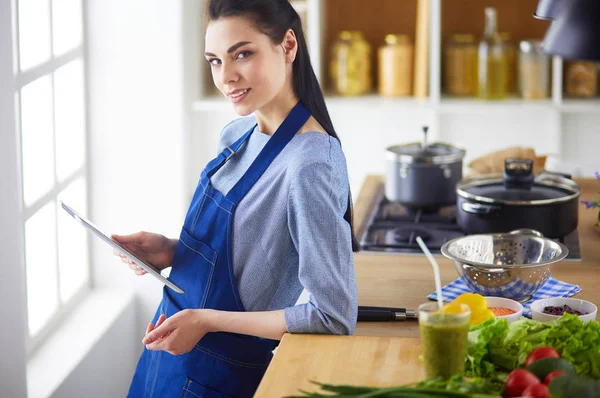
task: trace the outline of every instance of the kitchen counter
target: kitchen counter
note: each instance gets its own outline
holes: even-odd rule
[[[255,397],[277,397],[297,393],[298,389],[316,390],[309,380],[325,382],[384,386],[418,381],[423,378],[422,368],[418,363],[419,333],[417,321],[402,322],[364,322],[358,323],[353,336],[285,335],[271,364],[256,393]],[[435,288],[432,269],[424,255],[364,253],[355,253],[355,269],[357,281],[359,305],[417,308]],[[595,226],[598,209],[588,210],[581,204],[579,214],[579,227],[582,262],[561,262],[553,266],[553,278],[578,285],[583,289],[576,297],[600,304],[600,228]],[[384,176],[368,176],[357,199],[354,210],[356,236],[361,236],[366,226],[366,218],[376,204],[374,199],[378,190],[383,190]],[[443,286],[458,277],[451,260],[437,256]],[[582,190],[582,200],[592,200],[600,190],[600,184],[594,179],[579,179],[578,182]]]

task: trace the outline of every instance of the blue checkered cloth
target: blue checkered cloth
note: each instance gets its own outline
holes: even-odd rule
[[[530,306],[533,301],[546,298],[564,298],[572,296],[581,291],[579,286],[560,281],[554,278],[549,278],[547,282],[534,294],[532,299],[522,304],[524,308],[523,315],[531,319],[531,313]],[[452,301],[461,294],[471,292],[472,291],[461,278],[459,278],[442,288],[442,293],[445,301]],[[523,289],[523,282],[517,280],[514,285],[509,288],[513,292]],[[500,296],[500,294],[494,294],[493,288],[484,294],[487,296]],[[427,297],[431,300],[437,300],[437,293],[435,291]],[[502,290],[506,290],[506,285]]]

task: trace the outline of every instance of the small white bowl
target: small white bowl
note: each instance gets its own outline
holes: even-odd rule
[[[597,306],[588,301],[574,298],[549,298],[547,299],[540,299],[533,302],[530,307],[531,309],[532,319],[537,321],[544,322],[552,321],[561,317],[557,315],[552,315],[543,313],[544,308],[547,306],[559,306],[567,305],[573,309],[586,314],[578,316],[584,323],[596,319],[597,311]]]
[[[510,309],[516,311],[513,314],[500,316],[496,316],[496,318],[501,319],[506,319],[509,324],[520,319],[523,313],[523,308],[522,304],[514,300],[506,298],[486,296],[485,298],[488,304],[488,307],[494,307],[505,308]]]

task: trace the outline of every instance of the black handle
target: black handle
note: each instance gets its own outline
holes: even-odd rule
[[[505,158],[505,164],[503,181],[506,189],[519,189],[530,190],[534,182],[533,164],[533,160],[529,159],[513,158]]]
[[[358,306],[358,321],[372,322],[387,321],[397,321],[416,320],[418,317],[416,311],[411,309],[385,307],[363,306]]]
[[[392,321],[396,319],[395,312],[391,311],[377,310],[366,310],[358,309],[358,317],[357,322],[371,322],[388,321]]]
[[[369,306],[358,306],[358,311],[365,310],[388,311],[399,312],[406,312],[406,308],[389,307]]]

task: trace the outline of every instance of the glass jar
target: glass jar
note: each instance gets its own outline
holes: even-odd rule
[[[516,92],[517,88],[517,54],[518,52],[517,47],[511,39],[510,33],[506,32],[500,32],[499,35],[503,42],[506,60],[506,77],[505,75],[506,90],[507,94],[512,94]]]
[[[378,48],[378,90],[381,95],[386,96],[410,96],[412,93],[412,76],[413,54],[413,46],[408,35],[389,34],[385,36],[385,45]]]
[[[368,93],[372,89],[371,66],[371,47],[360,31],[341,31],[339,38],[333,45],[330,63],[330,74],[333,87],[336,93],[346,96],[357,95]]]
[[[579,97],[594,97],[597,93],[598,71],[594,62],[575,61],[567,63],[565,73],[565,81],[566,93],[568,96]]]
[[[444,49],[444,78],[445,92],[452,95],[461,96],[475,96],[477,92],[477,43],[474,35],[470,34],[454,34]]]
[[[484,35],[479,43],[478,52],[478,97],[484,99],[501,99],[506,97],[506,54],[504,48],[504,44],[497,31],[497,14],[495,8],[489,7],[485,9],[485,30]]]
[[[547,98],[549,95],[549,82],[550,78],[549,74],[550,58],[542,49],[542,42],[537,40],[520,41],[519,66],[519,89],[521,96],[525,99],[531,100]]]

